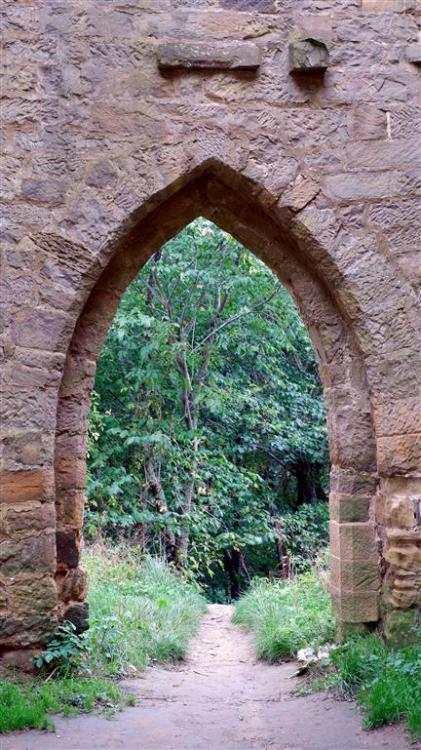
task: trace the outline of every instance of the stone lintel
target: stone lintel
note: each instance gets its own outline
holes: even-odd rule
[[[224,44],[187,41],[183,42],[166,42],[159,45],[157,51],[157,58],[158,66],[161,70],[170,69],[242,69],[255,70],[260,66],[262,54],[261,48],[251,42],[225,42]]]

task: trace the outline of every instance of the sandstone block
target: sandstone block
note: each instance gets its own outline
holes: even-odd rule
[[[58,491],[56,511],[57,509],[57,521],[60,526],[69,526],[76,529],[82,527],[85,501],[85,492],[81,490],[60,490]]]
[[[329,499],[330,511],[331,519],[340,523],[365,522],[369,521],[369,515],[372,498],[371,496],[358,496],[342,495],[337,493],[331,492]]]
[[[40,469],[5,472],[0,475],[0,503],[12,504],[17,503],[25,503],[29,501],[34,501],[43,502],[52,496],[53,486],[53,476],[51,471]]]
[[[373,524],[356,522],[339,524],[333,520],[330,525],[330,530],[332,554],[342,560],[340,561],[357,560],[371,562],[374,564],[378,564],[378,553],[375,534],[375,528]]]
[[[28,615],[33,614],[43,614],[54,609],[57,604],[57,589],[53,578],[36,576],[32,579],[13,582],[9,589],[9,602],[10,610],[15,617],[24,618]]]
[[[395,172],[391,171],[390,172],[370,173],[342,173],[325,177],[325,189],[327,194],[333,198],[343,201],[372,199],[381,198],[392,196],[398,193],[401,185],[399,174]]]
[[[309,37],[304,39],[291,42],[289,46],[289,54],[290,72],[299,73],[308,73],[322,72],[327,69],[329,62],[329,53],[326,45],[322,40]]]
[[[72,529],[68,530],[59,530],[56,535],[57,545],[57,563],[70,568],[76,568],[78,565],[80,557],[79,548],[80,550],[80,544],[78,535],[76,531]]]
[[[336,613],[340,620],[349,623],[356,623],[377,622],[379,618],[379,597],[378,593],[373,591],[353,593],[351,592],[340,592],[333,590],[333,605]]]
[[[45,503],[35,508],[30,507],[26,508],[27,504],[23,504],[15,505],[6,511],[4,518],[5,524],[5,528],[10,537],[15,538],[20,538],[28,536],[32,536],[34,532],[49,530],[55,529],[55,508],[53,503]]]
[[[353,560],[343,560],[332,557],[331,564],[332,564],[331,583],[332,587],[342,593],[345,591],[355,592],[362,591],[378,591],[380,584],[380,575],[378,566],[376,562]]]
[[[252,42],[227,42],[222,45],[213,43],[213,44],[190,42],[180,43],[162,43],[157,50],[157,56],[158,66],[161,70],[178,68],[195,69],[245,69],[254,70],[258,68],[261,62],[261,49]]]
[[[59,206],[64,203],[65,191],[66,186],[63,181],[51,178],[45,179],[40,179],[28,178],[23,180],[22,185],[22,194],[25,198],[54,207]]]
[[[405,59],[409,62],[420,67],[421,63],[421,43],[417,42],[410,45],[405,48]]]
[[[36,537],[31,537],[18,541],[7,540],[0,544],[0,561],[2,568],[2,574],[5,576],[15,576],[23,572],[31,572],[35,573],[42,572],[50,573],[55,570],[56,556],[56,543],[55,534],[48,533],[44,533]]]
[[[60,600],[67,603],[71,600],[74,602],[77,601],[83,601],[86,595],[87,585],[87,579],[86,572],[80,568],[75,568],[67,571],[63,576],[58,578],[60,598]]]
[[[389,437],[378,437],[378,465],[379,473],[384,476],[388,476],[398,474],[413,474],[417,475],[421,467],[421,433],[411,433],[413,434],[396,435]]]

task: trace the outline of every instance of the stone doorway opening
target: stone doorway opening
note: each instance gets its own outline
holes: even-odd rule
[[[82,627],[87,619],[86,584],[80,562],[86,464],[86,429],[96,364],[103,341],[125,289],[147,261],[164,243],[199,215],[204,216],[235,237],[253,252],[274,272],[292,296],[306,325],[318,358],[327,412],[331,460],[330,497],[330,531],[332,556],[331,589],[340,632],[376,623],[379,617],[382,530],[376,517],[376,501],[379,483],[370,391],[361,333],[351,316],[356,310],[340,292],[341,278],[330,250],[289,208],[272,204],[270,197],[260,186],[212,159],[206,162],[131,216],[118,239],[110,246],[102,268],[96,268],[96,282],[81,301],[80,312],[68,347],[58,403],[55,451],[56,512],[58,618],[70,619]]]

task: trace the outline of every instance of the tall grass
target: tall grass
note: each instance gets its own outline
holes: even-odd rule
[[[135,668],[142,668],[153,662],[172,662],[184,657],[190,640],[196,630],[200,617],[206,609],[206,602],[196,587],[171,571],[165,563],[155,558],[141,558],[130,550],[112,547],[96,547],[86,551],[84,558],[89,580],[90,628],[88,639],[91,650],[88,665],[98,674],[119,675]]]
[[[47,682],[44,675],[22,681],[15,679],[0,679],[0,733],[26,728],[45,729],[51,726],[50,713],[61,713],[65,715],[97,709],[111,712],[133,701],[111,678],[134,672],[152,662],[171,662],[183,657],[207,604],[196,586],[186,582],[161,561],[154,559],[142,559],[132,551],[121,547],[97,547],[86,550],[84,558],[89,580],[90,628],[82,637],[83,657],[77,663],[77,669],[67,662]]]
[[[316,573],[310,572],[286,582],[280,581],[275,582],[259,581],[238,601],[232,621],[248,628],[254,635],[258,657],[272,662],[281,658],[294,655],[300,647],[320,645],[334,638],[334,622],[329,595],[325,591]]]
[[[366,727],[372,728],[402,720],[406,721],[409,731],[414,739],[421,737],[421,649],[414,645],[396,650],[388,648],[378,636],[372,634],[367,636],[355,638],[331,655],[337,671],[335,682],[341,693],[348,695],[355,695],[364,712]]]

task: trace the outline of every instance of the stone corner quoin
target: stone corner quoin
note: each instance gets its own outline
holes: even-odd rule
[[[391,642],[411,638],[417,628],[421,585],[420,506],[421,491],[420,300],[419,185],[420,176],[419,37],[415,0],[213,0],[184,3],[179,0],[128,0],[120,2],[8,2],[2,11],[4,79],[2,185],[4,209],[2,284],[2,455],[0,507],[0,661],[25,669],[64,617],[81,628],[87,626],[86,581],[80,562],[85,476],[85,431],[96,358],[121,296],[131,279],[162,243],[198,215],[205,215],[238,237],[279,275],[296,301],[316,349],[326,399],[332,465],[330,502],[332,558],[331,590],[341,632],[381,622]]]

